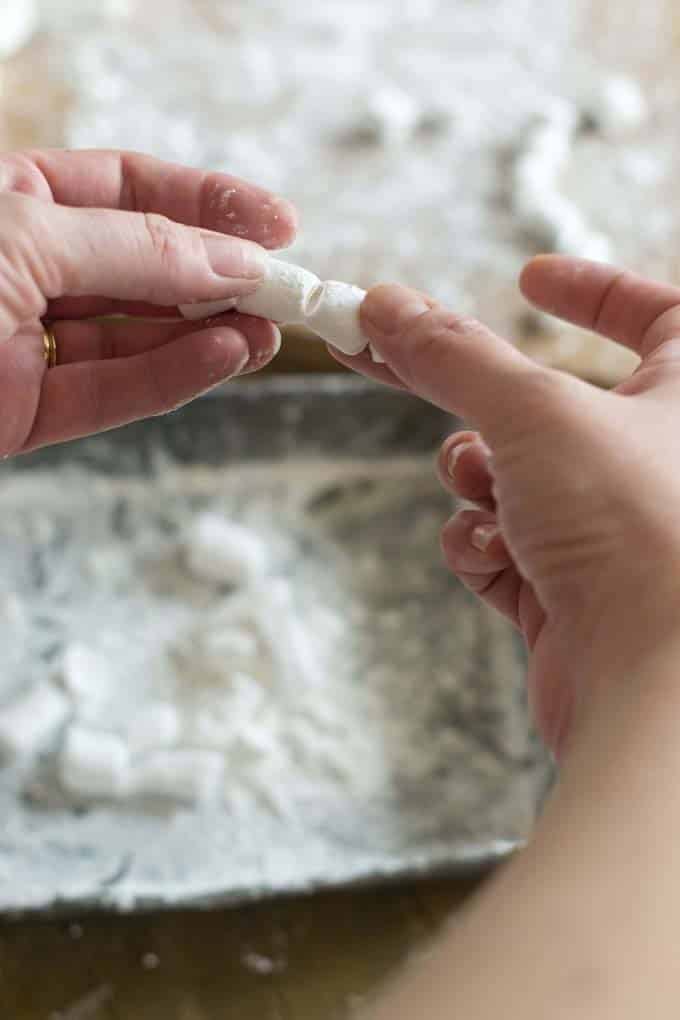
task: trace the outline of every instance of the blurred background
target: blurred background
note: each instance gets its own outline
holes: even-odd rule
[[[679,155],[675,137],[678,81],[674,71],[680,19],[673,1],[545,0],[538,9],[530,0],[334,0],[310,6],[287,0],[67,0],[3,0],[1,144],[10,148],[40,145],[130,148],[247,177],[292,198],[301,209],[303,230],[291,256],[320,275],[367,285],[386,278],[428,290],[461,311],[479,314],[546,360],[609,381],[631,364],[619,351],[527,315],[514,283],[523,261],[537,251],[556,249],[608,258],[672,280],[677,275]],[[532,124],[570,124],[528,174],[532,189],[552,191],[539,209],[528,210],[515,170],[531,143]],[[322,351],[292,343],[281,364],[295,367],[329,367]]]
[[[536,357],[609,385],[633,364],[629,353],[528,311],[517,292],[515,279],[526,258],[547,249],[615,261],[664,279],[680,281],[680,148],[678,140],[680,13],[674,0],[370,0],[97,0],[0,0],[0,148],[11,149],[52,146],[129,148],[246,177],[291,198],[301,210],[302,233],[287,257],[327,277],[363,285],[389,279],[425,289],[461,312],[479,315]],[[433,935],[476,884],[476,879],[443,880],[432,875],[418,883],[284,900],[230,910],[0,922],[0,1015],[23,1020],[314,1020],[344,1020],[403,958]],[[338,371],[322,345],[293,329],[272,371]],[[177,446],[192,446],[177,426]],[[417,430],[409,417],[403,434]]]

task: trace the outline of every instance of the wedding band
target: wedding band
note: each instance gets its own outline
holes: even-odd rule
[[[57,347],[56,338],[52,329],[43,324],[43,349],[44,359],[47,365],[48,369],[54,368],[57,364]]]

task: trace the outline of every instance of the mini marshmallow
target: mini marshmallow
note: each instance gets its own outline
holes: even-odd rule
[[[267,572],[267,552],[262,542],[249,530],[214,512],[206,512],[197,516],[189,527],[184,539],[186,564],[193,575],[212,584],[245,585]]]
[[[337,349],[349,355],[355,355],[366,349],[368,342],[360,327],[359,311],[366,292],[352,285],[334,281],[323,282],[308,270],[270,257],[265,279],[256,292],[238,300],[229,299],[221,303],[198,303],[180,306],[181,314],[188,319],[203,319],[232,308],[244,313],[269,319],[282,324],[306,326]]]
[[[59,768],[60,781],[65,790],[78,796],[93,798],[101,797],[114,799],[127,795],[130,777],[130,757],[128,748],[122,739],[116,735],[74,724],[68,730],[61,753]]]
[[[138,796],[162,797],[192,803],[206,803],[217,799],[224,774],[224,760],[222,754],[214,751],[184,750],[155,751],[133,765],[131,791]]]
[[[384,85],[383,87],[369,91],[366,108],[359,121],[359,127],[362,132],[368,132],[379,141],[388,146],[401,147],[411,140],[421,122],[422,112],[420,105],[410,94],[401,89],[391,85]]]
[[[0,59],[5,59],[12,56],[26,45],[34,34],[38,26],[38,7],[34,0],[0,0]]]
[[[523,228],[537,237],[542,248],[600,261],[607,261],[612,257],[608,238],[592,231],[580,209],[560,191],[560,176],[572,146],[576,122],[572,108],[557,106],[542,120],[533,124],[527,134],[525,148],[516,161],[513,177],[513,206]]]
[[[14,757],[24,754],[32,754],[40,750],[66,720],[71,710],[68,698],[49,682],[39,682],[27,692],[20,695],[6,705],[0,706],[0,752],[3,756]]]
[[[592,120],[597,128],[607,135],[614,136],[640,127],[645,121],[648,115],[648,106],[644,95],[637,81],[624,75],[613,74],[602,78],[598,76],[592,81],[588,83],[582,97],[583,110]]]
[[[72,642],[64,649],[60,670],[62,683],[76,705],[91,704],[100,704],[110,696],[115,686],[115,680],[110,663],[102,656],[80,642]]]
[[[181,725],[178,710],[169,703],[160,702],[150,705],[141,711],[133,720],[128,730],[127,736],[128,744],[133,754],[160,748],[169,747],[178,741]]]

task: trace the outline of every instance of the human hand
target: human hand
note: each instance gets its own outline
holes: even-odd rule
[[[438,463],[443,485],[478,508],[458,512],[443,528],[443,547],[448,564],[469,588],[521,628],[530,652],[529,691],[542,735],[559,757],[603,685],[625,679],[638,661],[677,637],[680,600],[680,289],[653,283],[603,265],[547,255],[531,262],[522,274],[521,289],[534,304],[577,325],[592,329],[637,351],[643,360],[635,373],[613,392],[604,392],[584,382],[536,364],[474,320],[458,317],[421,294],[390,285],[370,291],[362,310],[364,330],[388,364],[374,366],[367,355],[339,360],[373,378],[408,389],[474,424],[477,430],[458,433],[445,442]]]
[[[262,274],[266,248],[284,247],[294,237],[296,218],[292,206],[260,189],[222,174],[200,172],[132,153],[48,151],[0,155],[0,457],[107,429],[172,409],[227,378],[263,367],[277,352],[281,335],[272,323],[230,312],[204,324],[182,322],[176,310],[178,303],[243,295],[255,290]],[[43,318],[54,322],[59,367],[47,370],[43,355]],[[156,318],[156,322],[84,321],[111,314]]]

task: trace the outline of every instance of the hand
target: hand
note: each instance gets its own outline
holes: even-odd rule
[[[369,376],[405,388],[472,422],[478,430],[455,434],[444,445],[438,462],[442,481],[454,493],[477,504],[478,508],[457,513],[443,529],[443,547],[449,565],[469,588],[522,629],[530,652],[530,695],[543,736],[559,756],[604,682],[627,678],[638,660],[676,638],[680,613],[680,289],[656,284],[599,264],[548,256],[531,261],[520,280],[524,294],[536,305],[579,326],[593,329],[637,351],[643,360],[634,374],[613,392],[605,392],[570,376],[539,366],[477,322],[455,315],[420,294],[390,285],[373,289],[362,308],[364,329],[388,365],[374,366],[367,355],[338,359]]]
[[[222,174],[199,172],[130,153],[51,151],[0,155],[0,456],[8,456],[171,410],[229,377],[261,368],[277,353],[281,335],[272,323],[231,313],[201,325],[180,321],[177,303],[242,295],[255,290],[264,270],[265,248],[283,247],[294,238],[296,216],[290,204],[255,187]],[[42,318],[54,320],[59,366],[47,371],[43,356]],[[81,321],[103,315],[155,316],[157,322]]]

